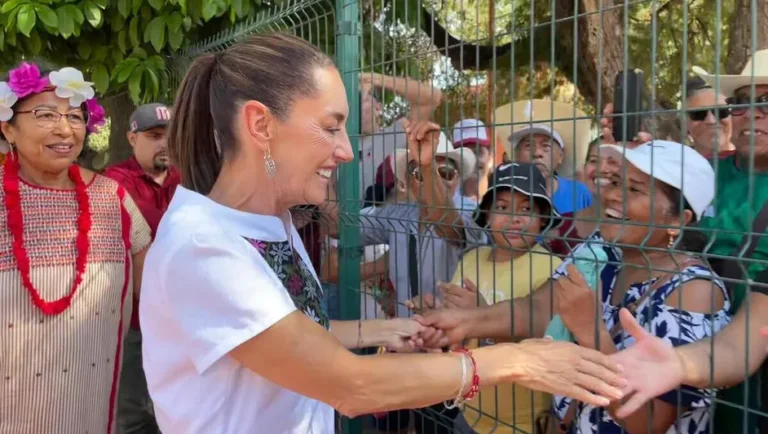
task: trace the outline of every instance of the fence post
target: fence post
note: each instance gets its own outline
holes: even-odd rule
[[[349,109],[349,115],[346,126],[349,134],[354,158],[353,162],[339,166],[338,196],[339,200],[339,286],[341,306],[341,316],[343,320],[356,320],[360,318],[360,275],[361,253],[359,226],[360,195],[359,186],[359,164],[360,101],[358,88],[359,72],[359,60],[360,28],[358,0],[336,0],[336,61],[346,89]],[[344,418],[341,424],[342,434],[362,434],[361,420]]]

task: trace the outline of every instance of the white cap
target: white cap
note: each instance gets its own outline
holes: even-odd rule
[[[564,142],[562,136],[555,130],[545,124],[533,124],[513,132],[509,138],[509,141],[513,149],[518,145],[521,140],[534,134],[542,134],[550,137],[559,145],[561,149],[565,148]]]
[[[453,143],[454,147],[459,147],[471,144],[476,144],[484,146],[490,146],[487,129],[482,121],[475,119],[463,119],[455,124],[453,128]]]
[[[613,153],[616,157],[625,159],[639,170],[666,184],[681,191],[683,196],[691,207],[696,216],[696,221],[700,220],[714,198],[715,192],[715,173],[708,160],[691,147],[676,142],[660,140],[656,140],[638,146],[632,149],[615,145],[600,145],[600,152]]]

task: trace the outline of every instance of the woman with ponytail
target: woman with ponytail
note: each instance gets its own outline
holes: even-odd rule
[[[420,408],[445,400],[452,407],[474,397],[479,386],[516,382],[535,389],[571,395],[600,406],[620,396],[617,368],[605,362],[606,356],[574,345],[541,340],[440,354],[387,354],[359,357],[348,349],[383,345],[400,352],[418,346],[423,327],[411,319],[356,321],[330,321],[324,307],[322,290],[288,210],[302,204],[321,205],[326,201],[329,181],[338,165],[354,159],[345,125],[349,113],[346,94],[339,72],[328,57],[303,40],[285,34],[257,35],[216,55],[206,55],[194,61],[180,87],[169,131],[169,152],[182,172],[183,186],[177,190],[147,256],[143,296],[140,302],[145,370],[161,431],[175,434],[272,433],[333,434],[334,408],[348,416],[405,408]],[[425,136],[411,130],[412,142],[426,144],[431,132],[423,123]]]
[[[95,100],[92,85],[75,68],[64,68],[44,75],[34,64],[24,63],[10,71],[8,81],[0,81],[0,139],[11,147],[0,169],[0,367],[0,434],[34,434],[54,432],[63,434],[108,433],[115,432],[115,409],[123,339],[131,316],[131,297],[137,296],[144,255],[150,242],[150,231],[133,201],[117,183],[74,164],[82,150],[87,136],[104,123],[103,110]]]

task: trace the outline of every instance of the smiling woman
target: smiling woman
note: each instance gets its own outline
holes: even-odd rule
[[[214,55],[204,55],[193,62],[178,91],[168,142],[171,156],[183,173],[184,188],[179,187],[161,223],[145,269],[145,295],[140,301],[145,366],[149,389],[162,432],[215,434],[251,432],[333,434],[333,407],[347,415],[420,407],[452,398],[460,402],[475,395],[478,386],[507,382],[534,383],[540,388],[579,397],[596,405],[607,405],[607,396],[620,396],[616,367],[604,364],[604,357],[595,351],[553,342],[532,342],[444,354],[425,354],[357,356],[347,349],[385,345],[400,352],[418,344],[423,327],[414,320],[329,321],[320,285],[288,210],[302,204],[323,205],[334,168],[353,159],[345,124],[348,113],[346,92],[339,73],[327,56],[300,38],[281,34],[257,35]]]
[[[130,315],[132,295],[137,294],[144,254],[150,240],[149,229],[129,196],[114,182],[73,164],[82,150],[86,135],[96,130],[103,120],[90,83],[75,69],[67,67],[44,76],[35,65],[25,63],[10,72],[8,81],[0,81],[0,139],[7,141],[11,149],[0,169],[0,203],[0,289],[0,321],[3,325],[0,340],[5,385],[0,392],[0,414],[4,414],[1,432],[29,434],[50,431],[71,433],[112,431],[123,338]]]

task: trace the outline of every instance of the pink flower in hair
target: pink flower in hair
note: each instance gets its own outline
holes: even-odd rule
[[[19,67],[10,71],[9,76],[8,85],[14,92],[19,99],[23,98],[27,96],[43,92],[50,84],[48,77],[41,77],[40,71],[36,65],[25,62],[23,62]]]
[[[98,103],[96,98],[92,98],[86,101],[86,107],[89,114],[87,129],[88,133],[96,133],[106,122],[105,111],[103,107]]]

